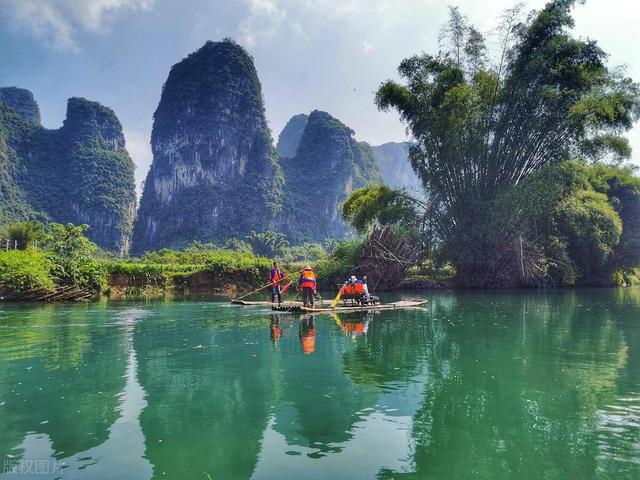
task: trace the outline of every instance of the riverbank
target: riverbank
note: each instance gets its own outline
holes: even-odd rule
[[[168,295],[209,294],[235,297],[264,285],[272,266],[271,260],[251,253],[221,249],[202,251],[183,251],[165,250],[149,253],[142,257],[133,259],[87,258],[85,262],[71,265],[46,253],[32,250],[0,252],[0,301],[54,301],[89,300],[105,297],[115,299],[131,297],[162,297]],[[416,271],[411,273],[397,285],[399,289],[412,290],[457,289],[453,277],[431,278]],[[337,282],[349,275],[353,270],[341,272],[348,266],[332,261],[332,257],[325,257],[317,263],[320,286],[328,291],[333,291]],[[616,275],[607,282],[589,286],[629,286],[638,283],[639,274]],[[303,265],[296,263],[283,263],[280,268],[295,279]],[[77,272],[72,276],[60,277],[59,270],[69,271],[71,267]],[[327,263],[341,268],[327,269]]]

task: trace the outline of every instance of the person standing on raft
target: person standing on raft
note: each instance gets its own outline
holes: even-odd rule
[[[272,303],[276,303],[281,304],[281,287],[280,282],[284,277],[283,273],[279,268],[278,262],[273,262],[273,268],[270,274],[270,282],[273,284],[272,289]]]
[[[317,285],[316,276],[310,266],[306,266],[301,273],[299,281],[300,288],[302,289],[302,294],[303,306],[307,307],[309,306],[314,307],[314,296],[317,291]]]

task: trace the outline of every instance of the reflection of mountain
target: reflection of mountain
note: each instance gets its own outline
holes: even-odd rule
[[[267,331],[269,322],[265,317],[264,331],[232,325],[226,328],[210,327],[205,323],[191,324],[177,335],[173,328],[158,329],[152,337],[143,334],[136,336],[136,347],[140,361],[140,379],[147,393],[148,406],[140,417],[146,440],[146,456],[154,466],[154,478],[206,478],[205,472],[213,478],[225,478],[230,472],[234,472],[234,478],[249,478],[255,467],[262,438],[279,383]]]
[[[602,462],[603,446],[598,440],[606,437],[609,425],[599,406],[610,404],[620,388],[625,387],[620,373],[630,368],[627,359],[627,340],[610,320],[610,293],[576,297],[576,291],[562,294],[517,294],[494,301],[490,295],[465,295],[456,307],[439,308],[437,296],[433,301],[432,310],[442,312],[433,316],[433,326],[445,331],[429,350],[430,380],[425,390],[422,406],[414,419],[412,434],[415,444],[415,473],[403,475],[384,471],[383,478],[468,478],[527,478],[536,471],[539,478],[594,478]],[[619,461],[631,452],[637,456],[638,450],[629,440],[633,434],[616,438],[615,450]],[[640,472],[636,466],[632,468],[634,478]],[[596,437],[596,418],[601,432]],[[628,474],[632,462],[624,464]],[[621,471],[617,470],[607,466],[607,472]]]
[[[348,425],[350,434],[344,441],[332,440],[329,450],[323,450],[321,445],[294,441],[275,427],[275,421],[271,421],[265,432],[260,457],[252,479],[276,479],[285,480],[338,478],[376,478],[381,467],[388,470],[405,471],[411,467],[410,455],[411,443],[407,433],[411,430],[412,418],[420,405],[422,388],[425,380],[424,375],[419,375],[386,394],[381,394],[371,406],[357,412],[353,422]],[[285,423],[289,421],[300,421],[299,416],[286,416],[295,409],[286,407],[275,414],[278,422]],[[281,415],[283,409],[286,413]]]
[[[28,433],[46,434],[50,439],[55,458],[63,458],[100,444],[107,439],[110,428],[117,418],[118,393],[123,389],[127,355],[123,346],[123,333],[111,328],[107,334],[87,324],[84,310],[70,309],[62,323],[57,308],[37,309],[37,325],[28,316],[4,329],[0,341],[0,390],[1,413],[0,458],[4,458],[15,447],[20,444]],[[26,355],[24,345],[32,346]],[[12,451],[13,456],[20,452]]]
[[[344,353],[342,362],[344,373],[353,381],[358,384],[379,385],[385,382],[392,382],[405,381],[416,374],[421,368],[424,363],[424,358],[430,345],[430,337],[432,333],[424,321],[424,313],[415,311],[399,314],[395,311],[384,316],[382,321],[373,320],[368,326],[366,338],[354,344],[353,348]],[[345,320],[341,324],[348,324]],[[357,329],[353,325],[351,329]]]
[[[337,328],[323,319],[318,321],[315,350],[313,354],[303,356],[296,362],[282,360],[283,377],[287,381],[282,385],[281,399],[275,413],[274,430],[284,436],[289,444],[309,447],[313,446],[316,450],[324,452],[335,450],[332,445],[347,441],[352,436],[352,427],[359,417],[359,411],[376,403],[378,391],[375,387],[355,384],[342,373],[341,356],[350,346],[343,338],[329,334],[328,328]],[[298,320],[306,329],[307,319]]]
[[[86,444],[90,448],[80,451],[66,452],[55,449],[55,439],[51,435],[31,432],[27,433],[21,443],[15,450],[21,451],[21,462],[16,469],[18,473],[28,471],[26,465],[40,463],[40,474],[33,478],[67,478],[91,480],[97,478],[133,478],[143,480],[151,477],[152,471],[151,466],[145,458],[144,438],[139,421],[140,412],[146,406],[145,393],[137,380],[137,356],[132,344],[133,328],[146,312],[138,309],[130,309],[122,312],[110,326],[126,334],[122,340],[127,352],[125,384],[121,392],[116,395],[117,405],[112,411],[118,418],[107,430],[108,437],[98,445]],[[50,476],[43,475],[49,472]]]

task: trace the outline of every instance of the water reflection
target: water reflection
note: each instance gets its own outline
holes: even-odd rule
[[[342,333],[348,336],[353,340],[360,335],[366,335],[369,324],[374,318],[374,314],[373,310],[368,312],[349,314],[344,314],[340,315],[336,313],[332,313],[331,316]]]
[[[316,344],[316,331],[315,318],[312,314],[307,316],[301,316],[299,324],[299,333],[302,352],[306,355],[310,355],[315,352]]]
[[[39,402],[30,396],[24,398],[31,416],[44,415],[47,419],[37,425],[14,425],[13,431],[13,447],[8,450],[0,477],[18,478],[101,478],[134,475],[140,478],[150,478],[151,466],[144,458],[144,439],[137,417],[145,406],[144,391],[138,383],[136,353],[132,346],[133,327],[147,312],[134,309],[118,313],[103,325],[110,330],[102,339],[100,352],[107,355],[90,355],[90,350],[79,357],[73,354],[71,364],[62,361],[61,369],[47,375],[43,386],[44,375],[39,367],[29,366],[25,369],[34,374],[17,383],[34,392],[42,392]],[[80,317],[81,311],[71,312],[69,320],[64,326],[74,325],[75,329],[58,347],[67,351],[67,340],[74,341],[89,334],[87,324],[75,323]],[[120,390],[103,391],[105,386],[114,384],[102,374],[107,372],[125,380]],[[65,395],[52,398],[52,384],[65,390]],[[124,375],[119,368],[121,348],[124,352]],[[90,382],[87,393],[78,387],[80,383]],[[19,391],[13,391],[9,398],[26,397]],[[114,362],[101,370],[99,362]],[[11,408],[13,403],[4,402],[3,406]],[[29,332],[24,324],[19,331]],[[88,372],[92,368],[96,370],[93,375]],[[69,348],[77,351],[70,343]],[[9,420],[16,417],[9,414]]]
[[[426,311],[394,311],[365,315],[287,315],[205,302],[174,302],[122,308],[93,305],[77,307],[0,309],[0,453],[3,459],[46,459],[66,462],[65,478],[370,478],[640,478],[640,289],[539,292],[434,294]]]

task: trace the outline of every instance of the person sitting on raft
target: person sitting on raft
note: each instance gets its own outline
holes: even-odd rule
[[[358,279],[355,275],[352,275],[342,288],[341,296],[345,298],[349,298],[356,299],[360,303],[369,303],[370,299],[370,295],[368,289],[366,281],[366,275],[362,280]]]
[[[302,290],[302,294],[303,306],[309,306],[314,307],[314,296],[317,291],[317,285],[316,276],[310,266],[306,266],[301,273],[299,281],[299,285]]]
[[[281,287],[280,282],[284,277],[284,275],[280,269],[278,262],[273,262],[273,268],[270,273],[270,282],[273,284],[272,289],[272,303],[276,303],[281,304]]]

